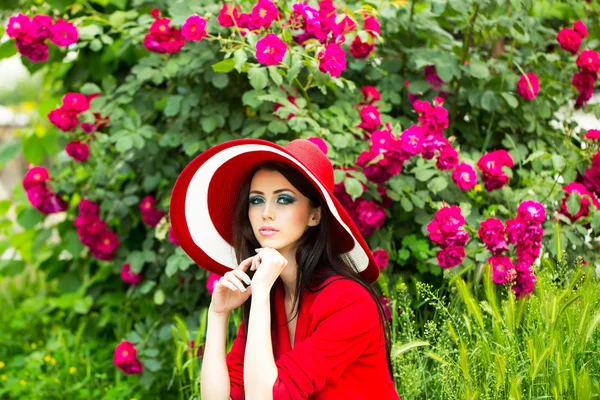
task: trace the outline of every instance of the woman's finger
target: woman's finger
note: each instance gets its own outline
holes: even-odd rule
[[[247,270],[255,256],[253,256],[244,260],[238,265],[237,269],[241,269],[243,271]]]
[[[235,287],[243,292],[246,292],[246,289],[242,282],[238,278],[234,273],[235,272],[231,271],[226,273],[224,277],[229,280],[229,282],[236,286]]]
[[[243,271],[239,269],[236,269],[232,271],[236,276],[242,280],[248,285],[252,284],[251,283],[251,280],[249,276]]]
[[[224,277],[222,277],[216,282],[219,284],[232,290],[237,291],[238,289],[230,282]]]

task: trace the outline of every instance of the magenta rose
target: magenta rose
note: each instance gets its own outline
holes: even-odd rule
[[[66,110],[64,107],[60,107],[49,112],[47,116],[52,124],[59,129],[65,132],[73,130],[78,125],[79,121],[76,112]]]
[[[389,259],[389,255],[387,251],[382,249],[378,249],[373,252],[373,253],[377,266],[381,269],[385,269],[387,266]]]
[[[502,285],[510,283],[516,276],[516,272],[512,262],[508,256],[497,255],[491,256],[488,260],[492,267],[492,280],[494,283]]]
[[[586,25],[580,20],[579,20],[575,22],[573,26],[574,31],[578,33],[582,38],[584,38],[588,36],[588,30]]]
[[[521,76],[517,84],[517,92],[520,96],[526,100],[531,100],[536,97],[539,92],[539,81],[537,76],[534,73],[530,72]]]
[[[540,203],[532,200],[527,200],[520,203],[517,210],[517,219],[528,224],[532,223],[537,224],[541,224],[545,220],[546,214],[544,206]]]
[[[21,13],[16,16],[10,17],[6,29],[6,34],[11,38],[17,38],[25,35],[29,32],[29,28],[31,24],[31,21],[29,17]]]
[[[458,153],[451,145],[447,145],[441,150],[440,154],[437,159],[436,163],[436,167],[440,170],[444,171],[445,170],[450,170],[454,168],[458,163]]]
[[[368,57],[375,48],[375,43],[371,36],[371,42],[362,42],[361,38],[357,35],[356,35],[350,46],[350,52],[353,57],[357,59],[364,59]]]
[[[477,183],[477,175],[475,170],[472,165],[463,162],[457,165],[452,172],[452,178],[456,185],[462,190],[469,190],[473,188]]]
[[[58,18],[56,22],[50,27],[50,41],[56,45],[60,47],[66,47],[77,42],[78,38],[78,32],[75,26],[71,23],[62,19]]]
[[[222,7],[217,18],[218,23],[223,27],[231,27],[235,25],[235,21],[239,18],[238,10],[236,5],[225,3]]]
[[[99,214],[99,207],[96,203],[86,199],[82,199],[79,204],[78,209],[79,207],[79,215],[84,216],[98,216]]]
[[[444,82],[439,76],[436,69],[435,65],[429,65],[424,67],[424,75],[432,90],[439,91]]]
[[[256,30],[262,27],[270,28],[273,21],[280,19],[280,14],[276,6],[272,1],[268,0],[258,0],[258,2],[252,9],[250,16],[253,26]]]
[[[255,55],[257,59],[261,64],[269,65],[276,65],[281,62],[287,50],[286,44],[278,37],[274,34],[270,33],[256,42],[256,51]]]
[[[369,132],[371,132],[376,129],[381,125],[380,114],[379,109],[372,105],[366,105],[360,109],[361,122],[357,127],[364,129]]]
[[[176,246],[180,246],[179,243],[176,238],[172,227],[170,227],[168,233],[168,238],[171,243]]]
[[[117,249],[119,245],[119,241],[118,237],[113,231],[105,230],[98,235],[97,241],[95,246],[98,251],[104,253],[114,253]]]
[[[130,265],[129,263],[125,263],[122,268],[120,272],[121,277],[123,282],[132,285],[138,284],[142,279],[142,274],[136,274],[131,271]]]
[[[207,281],[206,287],[210,294],[212,296],[216,282],[222,277],[217,274],[213,273],[209,273],[209,275]]]
[[[127,374],[140,374],[143,368],[140,362],[137,357],[137,351],[132,342],[123,340],[120,344],[116,346],[113,359],[115,366]]]
[[[364,20],[364,29],[371,32],[375,33],[380,34],[380,24],[377,19],[373,16],[370,16]]]
[[[583,69],[597,74],[600,69],[600,57],[598,53],[594,50],[583,50],[579,55],[576,61],[577,66]]]
[[[578,34],[575,30],[568,28],[564,28],[557,34],[557,40],[560,44],[561,48],[569,52],[574,55],[578,52],[582,41],[582,36]]]
[[[207,35],[206,28],[206,20],[198,15],[192,15],[187,18],[182,27],[181,31],[184,38],[190,41],[199,41],[203,39]]]
[[[462,263],[466,255],[464,247],[460,246],[450,246],[445,248],[438,251],[437,255],[438,263],[442,268],[446,269],[455,267]]]
[[[39,185],[49,180],[49,175],[47,169],[43,167],[39,166],[34,166],[28,170],[23,179],[22,183],[23,187],[27,192],[31,187]]]
[[[68,143],[65,148],[67,154],[72,158],[77,161],[84,161],[88,158],[90,153],[88,145],[78,140],[74,141]]]
[[[61,212],[67,209],[68,205],[58,194],[54,193],[48,193],[48,194],[38,208],[39,211],[45,214],[51,214]]]
[[[325,154],[329,153],[328,152],[328,149],[327,144],[320,138],[316,137],[312,137],[307,139],[319,147],[320,150]]]
[[[596,141],[600,141],[600,130],[592,129],[591,129],[587,131],[587,132],[583,137],[586,139]]]
[[[321,72],[328,73],[333,77],[339,76],[345,70],[346,66],[346,53],[338,44],[333,43],[325,46],[325,51],[318,54],[318,56],[320,59],[319,65],[319,69]]]
[[[375,86],[363,86],[362,88],[361,86],[361,91],[366,102],[370,104],[381,99],[381,95],[380,93]]]

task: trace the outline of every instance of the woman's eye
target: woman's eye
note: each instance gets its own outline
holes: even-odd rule
[[[290,198],[286,196],[281,196],[283,197],[279,197],[277,200],[279,204],[290,204],[294,202],[293,199]],[[263,199],[260,197],[255,197],[251,199],[250,200],[250,204],[259,204],[263,202]],[[284,202],[279,202],[280,200],[284,200]]]

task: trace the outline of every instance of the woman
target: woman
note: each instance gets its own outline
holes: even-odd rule
[[[171,201],[171,220],[176,237],[184,250],[201,266],[222,276],[215,285],[210,305],[201,376],[202,399],[314,399],[322,400],[355,399],[399,399],[394,387],[390,357],[389,328],[377,295],[370,285],[378,279],[379,271],[371,252],[345,210],[333,195],[333,168],[327,156],[312,142],[302,139],[295,140],[282,147],[267,141],[255,139],[238,139],[215,146],[201,154],[188,165],[176,182]],[[231,311],[244,304],[243,318],[231,351],[225,355],[227,321]]]

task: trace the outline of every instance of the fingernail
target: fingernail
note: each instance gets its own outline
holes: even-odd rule
[[[247,291],[246,288],[242,288],[242,291],[245,292]]]
[[[251,279],[247,278],[246,280],[245,278],[245,282],[249,285],[251,284]]]
[[[236,286],[232,286],[233,290],[237,291],[238,290]]]
[[[259,252],[257,251],[261,249],[259,248],[255,248],[255,252]]]

